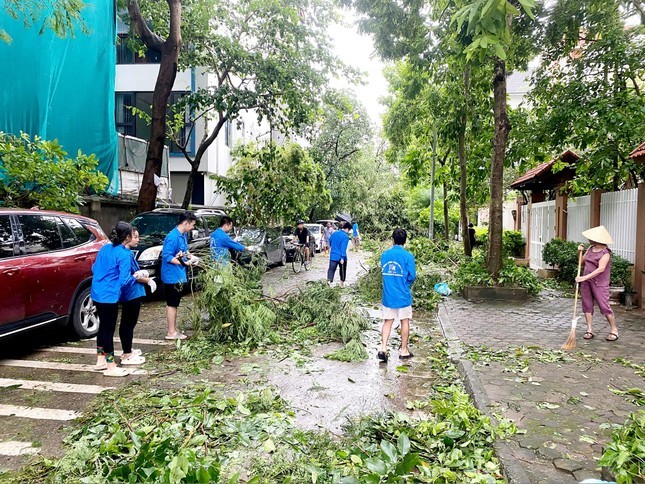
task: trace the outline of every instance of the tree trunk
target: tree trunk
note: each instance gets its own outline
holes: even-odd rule
[[[470,67],[466,66],[463,76],[465,92],[461,115],[458,139],[458,153],[460,172],[460,208],[461,232],[465,255],[470,257],[472,253],[468,231],[467,204],[467,165],[465,149],[465,137],[467,125],[467,118],[469,106],[468,101],[470,82]]]
[[[447,184],[445,180],[443,182],[443,193],[444,201],[443,205],[444,227],[444,233],[445,239],[448,243],[450,240],[449,214],[448,208],[449,210],[448,201],[447,188]]]
[[[189,155],[184,151],[184,156],[191,165],[191,169],[187,183],[186,190],[182,204],[182,208],[187,209],[190,204],[191,203],[195,180],[198,174],[200,164],[204,154],[208,148],[216,139],[218,135],[228,118],[224,114],[220,112],[218,121],[212,132],[207,136],[204,137],[198,148],[194,158],[191,159]]]
[[[155,34],[150,31],[145,21],[141,16],[137,0],[128,0],[128,8],[132,25],[135,32],[149,48],[161,53],[161,61],[157,79],[153,94],[153,100],[151,120],[151,131],[142,183],[138,199],[137,213],[154,209],[157,195],[157,186],[154,182],[154,176],[161,176],[161,171],[166,135],[166,114],[168,102],[177,73],[178,59],[181,46],[181,22],[182,4],[181,0],[167,0],[170,14],[170,31],[167,39],[163,41]]]
[[[187,210],[192,202],[192,195],[193,193],[195,180],[198,174],[199,163],[198,163],[191,166],[191,170],[187,182],[186,190],[182,204],[183,209]]]
[[[491,170],[490,189],[489,232],[487,267],[488,271],[493,278],[497,280],[502,264],[503,249],[502,245],[504,188],[503,183],[503,176],[505,153],[510,125],[507,115],[507,105],[506,72],[505,63],[502,59],[496,58],[494,69],[493,89],[494,93],[494,113],[495,131],[493,141],[493,154]]]

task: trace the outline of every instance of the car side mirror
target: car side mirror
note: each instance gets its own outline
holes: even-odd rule
[[[195,229],[194,229],[190,231],[190,238],[191,240],[197,238],[199,235],[199,231]]]
[[[270,237],[268,237],[267,240],[268,243],[271,243],[273,239]]]

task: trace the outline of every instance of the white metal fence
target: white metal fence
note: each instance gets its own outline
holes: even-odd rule
[[[567,200],[567,239],[571,241],[580,242],[586,242],[587,240],[583,237],[581,233],[589,228],[590,214],[590,196],[589,195]]]
[[[525,241],[528,239],[528,218],[527,205],[522,205],[521,210],[521,217],[520,230],[523,236]]]
[[[611,247],[613,253],[622,257],[633,263],[635,262],[636,240],[637,204],[637,198],[638,188],[634,189],[603,193],[601,196],[600,213],[600,222],[609,232],[612,236],[614,243]]]
[[[554,238],[555,228],[555,200],[533,204],[530,223],[530,267],[535,269],[546,267],[546,265],[542,260],[542,252],[545,244]]]

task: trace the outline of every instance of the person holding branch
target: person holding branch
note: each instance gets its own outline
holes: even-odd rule
[[[613,243],[613,239],[603,225],[581,232],[590,241],[591,245],[583,255],[584,269],[583,275],[576,277],[575,281],[580,284],[580,288],[582,307],[586,322],[587,330],[582,337],[588,340],[594,337],[592,326],[595,302],[598,306],[600,311],[606,318],[610,326],[610,332],[606,339],[608,341],[616,341],[618,337],[618,330],[614,314],[609,304],[609,290],[611,271],[611,251],[607,246]],[[585,250],[582,244],[577,248],[581,251]]]

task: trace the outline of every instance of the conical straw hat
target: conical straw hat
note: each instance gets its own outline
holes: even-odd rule
[[[601,225],[597,227],[589,229],[583,232],[582,231],[582,235],[591,241],[606,245],[613,244],[613,239],[604,226]]]

